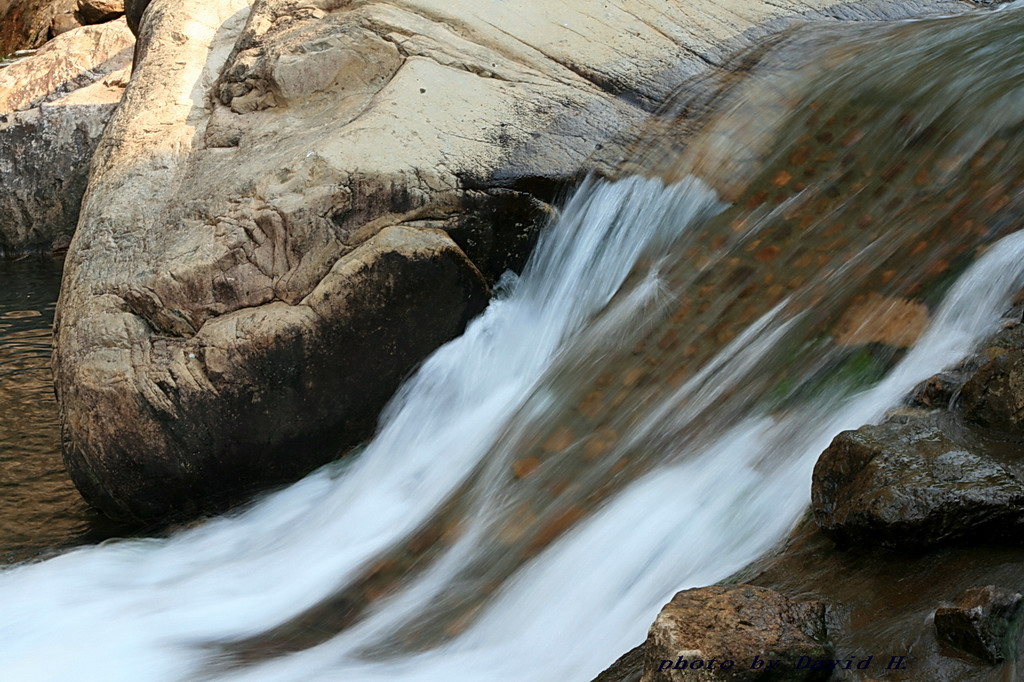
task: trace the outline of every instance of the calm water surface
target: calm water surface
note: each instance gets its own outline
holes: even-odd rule
[[[60,455],[58,419],[50,366],[51,331],[60,282],[62,259],[47,256],[35,256],[18,260],[0,260],[0,435],[0,564],[40,559],[62,548],[102,540],[116,533],[116,529],[90,509],[80,497],[64,470]]]

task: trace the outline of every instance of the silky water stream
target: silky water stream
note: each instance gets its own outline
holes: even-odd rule
[[[437,351],[406,384],[383,415],[377,436],[360,452],[242,510],[164,538],[103,543],[0,572],[0,679],[27,680],[492,681],[588,681],[637,641],[675,590],[723,579],[775,545],[807,507],[813,462],[838,431],[878,419],[919,382],[965,355],[994,330],[1024,279],[1024,143],[1024,10],[1010,5],[1002,10],[889,25],[805,27],[778,37],[770,48],[742,55],[730,74],[688,85],[650,128],[619,180],[587,180],[563,207],[520,277],[507,276],[490,308],[459,338]]]

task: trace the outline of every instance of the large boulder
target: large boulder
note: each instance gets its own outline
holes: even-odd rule
[[[61,399],[104,405],[106,412],[72,411],[80,421],[65,424],[66,429],[83,430],[120,448],[86,459],[70,449],[65,463],[86,499],[114,516],[148,518],[176,510],[194,513],[200,503],[230,502],[233,494],[271,482],[293,479],[336,453],[339,444],[372,430],[376,416],[410,366],[460,330],[486,303],[486,285],[460,249],[443,232],[393,225],[337,261],[301,301],[278,301],[213,317],[193,332],[183,314],[161,309],[157,299],[132,298],[130,303],[108,294],[102,314],[119,316],[129,333],[123,348],[105,348],[104,356],[74,365],[76,381],[68,385]],[[234,238],[241,241],[244,228],[252,229],[265,244],[273,245],[275,214],[237,215]],[[227,270],[245,278],[257,264],[273,269],[294,256],[257,248],[252,261]],[[176,415],[181,404],[190,406],[187,422]],[[154,333],[153,323],[184,333]],[[130,390],[133,401],[113,399]]]
[[[644,672],[640,682],[731,682],[767,680],[807,681],[828,679],[837,665],[828,639],[827,606],[823,602],[793,600],[771,589],[746,585],[718,585],[679,592],[662,610],[650,630],[644,646]]]
[[[580,173],[589,154],[641,121],[681,80],[802,11],[827,10],[834,2],[749,2],[736,14],[695,2],[610,3],[479,0],[400,0],[365,3],[282,0],[155,0],[125,3],[129,20],[142,22],[133,82],[97,153],[59,304],[54,365],[68,469],[92,502],[112,515],[153,516],[298,474],[368,436],[387,396],[431,349],[459,332],[501,270],[521,263],[546,212],[544,201]],[[323,340],[344,326],[348,345],[379,331],[395,343],[376,350],[388,354],[389,371],[337,393],[346,376],[364,376],[363,366],[381,361],[344,345],[327,350]],[[392,300],[350,276],[349,260],[368,248],[387,266],[386,290],[409,294]],[[858,18],[903,16],[921,9],[920,3],[869,3]],[[414,309],[414,301],[439,319],[437,324],[410,328],[395,311]],[[437,264],[416,271],[418,244],[419,233],[429,234]],[[448,284],[408,284],[435,266],[446,273]],[[347,300],[345,308],[326,308],[313,300]]]
[[[0,70],[0,255],[35,250],[48,250],[67,246],[74,231],[92,157],[100,137],[121,98],[128,78],[134,39],[123,20],[102,25],[79,28],[57,37],[34,55]]]
[[[812,505],[817,524],[843,542],[900,547],[919,547],[963,539],[1000,538],[1019,542],[1024,535],[1024,483],[1002,464],[953,440],[934,415],[900,419],[838,434],[819,459],[813,472]]]

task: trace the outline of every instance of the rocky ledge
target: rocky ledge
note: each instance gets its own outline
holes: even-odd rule
[[[697,2],[533,2],[400,0],[363,3],[284,0],[157,0],[127,3],[128,20],[140,23],[134,73],[122,103],[99,144],[66,268],[56,331],[54,365],[67,467],[90,502],[114,517],[145,518],[214,506],[312,469],[371,435],[382,406],[404,377],[434,348],[460,332],[502,270],[522,265],[554,195],[583,171],[595,150],[614,146],[687,76],[710,69],[733,50],[810,13],[839,19],[900,18],[955,2],[750,2],[723,22],[717,9]]]
[[[134,38],[123,19],[102,24],[80,27],[61,34],[33,54],[0,69],[0,256],[35,251],[59,250],[68,246],[77,222],[91,159],[101,136],[122,95],[129,78]]]

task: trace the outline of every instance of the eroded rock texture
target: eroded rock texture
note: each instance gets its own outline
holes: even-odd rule
[[[828,679],[832,672],[820,662],[831,658],[832,650],[828,642],[825,603],[793,600],[773,590],[749,585],[722,586],[718,585],[680,592],[665,606],[652,626],[645,644],[643,682],[658,682],[788,680],[795,681]]]
[[[102,133],[122,95],[128,79],[134,39],[123,20],[96,26],[82,27],[60,35],[30,57],[0,69],[0,254],[66,247],[74,231],[92,157]]]
[[[787,3],[747,2],[712,8],[696,2],[610,3],[404,0],[391,2],[153,0],[125,5],[130,21],[145,14],[132,84],[98,151],[77,237],[69,253],[56,337],[55,369],[68,467],[92,503],[116,516],[154,516],[299,474],[369,435],[385,398],[430,350],[458,333],[502,269],[521,264],[557,187],[579,174],[587,157],[637,123],[684,78],[797,14],[818,11],[847,16],[829,2]],[[388,370],[362,382],[343,382],[379,360],[349,346],[377,331],[387,337]],[[905,16],[920,5],[867,3],[858,18]],[[349,262],[374,253],[373,287],[351,277]],[[437,324],[406,326],[402,315],[420,306]],[[376,288],[412,296],[399,305]],[[447,285],[415,273],[444,271]],[[325,340],[345,329],[345,342],[330,348]]]

